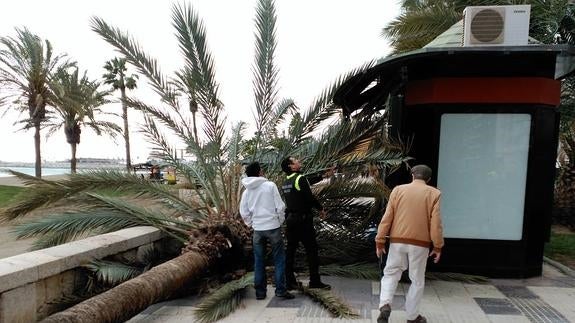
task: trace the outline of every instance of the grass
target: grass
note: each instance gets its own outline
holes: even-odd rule
[[[16,195],[24,189],[21,187],[0,185],[0,207],[7,205],[10,200]]]
[[[550,242],[546,244],[545,249],[545,256],[546,256],[563,264],[568,266],[573,269],[575,269],[575,233],[571,232],[558,232],[554,231],[556,232],[552,232]]]

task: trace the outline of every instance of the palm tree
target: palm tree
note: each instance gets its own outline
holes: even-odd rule
[[[312,133],[341,110],[331,101],[336,89],[352,75],[372,66],[371,62],[339,78],[317,97],[306,112],[292,119],[289,135],[280,137],[282,123],[293,109],[289,100],[275,101],[277,71],[273,64],[275,13],[273,0],[260,0],[257,9],[257,33],[255,81],[257,136],[275,136],[280,139],[273,146],[260,139],[256,151],[250,156],[243,156],[243,123],[235,124],[228,136],[225,127],[224,106],[219,98],[213,63],[202,22],[189,6],[173,6],[173,22],[185,64],[173,78],[168,78],[160,71],[158,62],[148,56],[130,36],[98,18],[92,19],[92,28],[114,47],[147,78],[168,108],[164,109],[133,99],[126,99],[127,104],[144,112],[145,121],[142,130],[148,142],[154,145],[154,153],[167,164],[174,166],[185,180],[200,183],[189,197],[181,198],[168,187],[151,183],[132,174],[110,171],[91,172],[72,175],[68,180],[55,182],[33,181],[26,191],[27,197],[4,210],[4,218],[14,219],[25,215],[32,210],[65,201],[76,208],[63,214],[56,214],[18,226],[19,237],[39,236],[38,247],[49,246],[94,233],[110,232],[126,226],[153,225],[186,244],[182,255],[166,263],[162,270],[150,271],[141,279],[120,285],[95,299],[86,301],[52,318],[57,321],[72,313],[77,320],[113,321],[122,320],[167,297],[173,288],[207,270],[220,257],[223,262],[234,253],[244,255],[243,246],[249,245],[249,232],[238,214],[243,159],[268,157],[270,178],[280,178],[278,164],[286,155],[298,155],[310,165],[309,172],[321,171],[337,161],[352,177],[362,172],[367,163],[388,170],[400,165],[406,160],[402,148],[386,145],[380,120],[350,120],[333,124],[322,138],[313,138]],[[329,235],[331,241],[351,241],[349,246],[330,253],[331,261],[339,259],[350,262],[345,252],[363,250],[372,243],[365,234],[372,221],[362,217],[374,215],[386,187],[381,181],[358,180],[348,187],[336,182],[323,188],[321,192],[334,208],[342,207],[341,213],[319,231],[338,231],[343,239],[338,239],[336,234]],[[189,164],[174,158],[174,148],[159,127],[158,122],[183,141],[196,159]],[[180,103],[182,97],[193,100],[203,121],[202,136],[198,136],[188,116],[188,104],[182,109]],[[95,192],[110,186],[134,196],[104,196]],[[227,270],[246,266],[246,258],[242,260],[224,264]],[[365,196],[366,200],[358,204],[353,197]],[[353,226],[353,233],[345,231],[346,223]],[[150,203],[154,208],[143,208]]]
[[[106,69],[107,73],[103,75],[104,83],[112,85],[114,90],[120,89],[122,105],[122,116],[124,124],[124,128],[123,132],[125,144],[126,158],[126,169],[131,170],[130,141],[129,136],[128,109],[126,102],[127,98],[126,93],[126,89],[132,90],[137,86],[136,81],[138,76],[134,74],[127,76],[126,58],[115,58],[105,63],[104,69]]]
[[[24,129],[34,128],[35,160],[35,177],[41,177],[41,140],[40,130],[46,119],[46,107],[51,105],[48,85],[54,72],[61,66],[69,66],[73,64],[65,59],[65,55],[54,55],[51,43],[48,40],[44,41],[26,28],[20,29],[16,27],[16,37],[0,37],[0,43],[3,48],[0,51],[0,84],[10,100],[4,100],[4,104],[20,111],[28,111],[28,118],[21,120]]]
[[[50,85],[52,93],[52,99],[55,109],[54,113],[55,117],[50,117],[46,124],[49,126],[47,137],[63,127],[66,138],[71,147],[71,157],[70,161],[71,173],[76,173],[77,163],[76,154],[77,146],[80,142],[81,129],[83,126],[91,128],[97,135],[101,135],[103,131],[115,138],[116,133],[121,133],[121,128],[111,122],[96,119],[96,114],[102,113],[99,107],[109,102],[106,97],[109,95],[109,91],[99,91],[100,84],[94,81],[89,81],[85,71],[82,77],[80,77],[78,68],[74,68],[71,73],[66,69],[60,69],[55,75]]]

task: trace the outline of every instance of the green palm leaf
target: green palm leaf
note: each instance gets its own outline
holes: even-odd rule
[[[256,112],[255,119],[257,131],[255,141],[256,148],[254,152],[260,152],[259,148],[262,144],[262,137],[272,121],[272,116],[277,99],[278,69],[274,62],[274,55],[276,47],[275,32],[276,16],[273,0],[263,0],[258,2],[255,21],[256,25],[256,49],[255,62],[253,68],[253,87],[254,91]],[[260,159],[261,156],[253,156],[254,159]]]
[[[364,263],[357,263],[344,265],[334,264],[326,265],[320,267],[320,273],[323,275],[343,277],[360,279],[373,280],[379,280],[380,278],[381,272],[377,264],[371,263]]]
[[[154,89],[161,97],[165,101],[173,106],[177,106],[176,101],[176,91],[170,84],[160,70],[158,62],[143,52],[138,43],[127,33],[123,32],[119,29],[111,26],[102,19],[97,17],[92,17],[91,22],[91,28],[126,57],[127,61],[136,67],[143,75],[147,76]]]
[[[180,199],[176,196],[165,186],[154,184],[135,175],[116,170],[92,170],[76,174],[72,174],[66,179],[54,181],[38,180],[24,174],[12,172],[16,176],[26,181],[27,187],[15,198],[14,202],[2,210],[1,217],[10,220],[25,215],[38,208],[54,205],[58,202],[76,197],[80,194],[89,191],[113,188],[119,191],[134,192],[139,196],[144,196],[151,199],[165,200],[169,200],[172,205],[177,205],[182,209],[191,214],[195,213],[186,202]],[[80,201],[75,201],[75,203],[80,203]]]
[[[335,93],[338,88],[351,77],[359,73],[368,69],[374,65],[375,61],[370,61],[355,69],[338,77],[334,82],[325,89],[322,92],[314,101],[306,113],[296,123],[292,125],[291,133],[289,134],[290,140],[293,146],[300,144],[311,135],[314,130],[325,120],[339,112],[340,112],[340,108],[333,104],[332,100]]]
[[[194,89],[196,90],[193,96],[197,101],[202,115],[204,119],[204,132],[210,142],[216,143],[216,146],[221,146],[224,140],[225,128],[225,117],[223,117],[223,105],[218,97],[218,85],[215,80],[215,70],[212,56],[208,48],[205,28],[203,23],[194,10],[188,6],[179,6],[177,5],[173,7],[173,25],[176,29],[179,42],[188,68],[195,83]]]
[[[244,296],[246,288],[253,285],[253,273],[249,273],[239,279],[229,282],[204,298],[195,311],[198,321],[205,323],[214,322],[227,316],[238,308]]]
[[[192,223],[184,222],[158,212],[152,212],[119,199],[101,196],[94,194],[88,194],[87,199],[91,200],[89,207],[67,212],[60,214],[54,214],[15,225],[14,231],[19,239],[41,236],[47,237],[38,241],[35,246],[41,248],[49,247],[91,235],[111,232],[130,227],[151,225],[183,242],[187,239],[187,230],[197,227]]]
[[[110,286],[115,286],[119,284],[135,277],[142,273],[142,269],[137,267],[132,266],[117,262],[98,260],[89,263],[83,266],[85,268],[94,273],[96,277],[97,282]]]

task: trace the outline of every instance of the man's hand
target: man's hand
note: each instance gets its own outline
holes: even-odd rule
[[[335,173],[337,168],[336,166],[331,166],[333,167],[328,168],[325,173],[324,172],[323,178],[328,178],[332,177]]]
[[[434,250],[430,252],[429,257],[434,257],[433,259],[434,263],[438,263],[440,259],[441,255],[441,251],[436,251]]]
[[[325,220],[327,217],[327,212],[325,210],[321,210],[319,213],[319,217],[321,220]]]
[[[377,245],[376,248],[376,252],[377,258],[381,258],[382,255],[387,253],[386,252],[386,251],[384,247],[380,248]]]

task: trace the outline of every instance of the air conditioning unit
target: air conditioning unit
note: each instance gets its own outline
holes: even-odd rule
[[[528,44],[530,13],[530,5],[513,5],[509,6],[474,6],[466,7],[464,11],[464,19],[463,46],[520,46]]]

